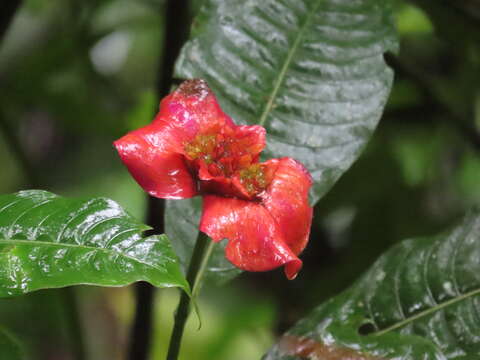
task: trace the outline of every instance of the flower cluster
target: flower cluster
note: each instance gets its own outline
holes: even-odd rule
[[[286,276],[290,279],[295,278],[303,264],[297,256],[305,247],[309,236],[313,209],[308,205],[308,192],[311,185],[311,177],[303,165],[290,158],[273,159],[262,163],[258,159],[265,146],[265,129],[260,126],[237,126],[221,109],[214,95],[203,80],[195,79],[183,82],[178,89],[162,100],[158,114],[151,124],[129,133],[118,140],[114,144],[122,160],[139,185],[152,196],[168,199],[189,198],[198,195],[203,196],[203,208],[199,229],[217,242],[227,238],[226,258],[236,266],[246,271],[266,271],[284,265]]]

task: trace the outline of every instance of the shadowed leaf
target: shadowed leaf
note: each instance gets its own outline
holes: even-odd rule
[[[297,324],[266,356],[263,360],[283,360],[304,359],[298,351],[292,358],[292,349],[297,349],[303,344],[308,344],[310,349],[325,346],[354,350],[359,357],[369,353],[375,358],[411,360],[474,359],[480,355],[480,212],[478,208],[467,215],[461,224],[446,233],[433,237],[407,240],[396,246],[383,255],[361,279],[349,289],[315,309],[312,314]],[[331,359],[345,359],[342,357],[335,357]]]

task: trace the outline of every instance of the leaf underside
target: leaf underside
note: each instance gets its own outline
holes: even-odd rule
[[[189,291],[188,286],[181,272],[178,260],[172,250],[168,239],[163,235],[144,238],[141,233],[149,228],[132,217],[115,202],[106,198],[80,199],[63,198],[45,191],[30,190],[7,195],[0,195],[0,297],[13,296],[44,288],[54,288],[82,284],[105,286],[120,286],[141,280],[147,281],[158,287],[168,287],[177,286]]]
[[[404,241],[384,254],[360,280],[346,291],[315,309],[310,316],[299,322],[266,356],[263,360],[286,360],[303,359],[307,348],[313,351],[308,356],[316,356],[315,351],[325,345],[338,349],[355,350],[356,356],[347,359],[362,359],[369,354],[365,359],[431,360],[450,359],[480,359],[480,209],[475,209],[461,223],[450,231],[438,236]],[[339,356],[334,359],[345,359]]]
[[[393,24],[390,1],[384,0],[207,0],[194,23],[191,38],[184,47],[176,65],[176,76],[183,78],[204,78],[216,94],[224,111],[238,123],[263,125],[268,131],[267,157],[290,156],[304,163],[312,174],[315,181],[311,196],[314,203],[330,189],[342,173],[346,171],[358,156],[371,136],[381,115],[392,84],[393,73],[385,63],[383,55],[388,50],[395,51],[398,45]]]

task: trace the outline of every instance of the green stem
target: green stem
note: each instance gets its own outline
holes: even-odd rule
[[[212,253],[215,243],[212,241],[208,241],[208,237],[206,236],[208,244],[204,252],[204,257],[203,255],[202,261],[198,270],[197,275],[193,284],[192,291],[192,298],[195,299],[199,292],[201,287],[203,277],[205,272],[207,268],[208,262]]]
[[[214,243],[210,241],[207,235],[201,232],[199,233],[188,269],[187,274],[187,280],[192,288],[192,294],[191,298],[185,291],[181,293],[180,301],[175,316],[174,327],[171,335],[167,358],[167,360],[177,360],[184,330],[187,319],[190,312],[190,305],[191,299],[198,293],[203,276],[207,267],[207,264],[213,249]]]

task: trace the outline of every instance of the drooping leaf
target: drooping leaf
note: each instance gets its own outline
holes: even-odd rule
[[[167,201],[165,222],[166,224],[166,233],[171,240],[176,253],[185,271],[188,266],[198,233],[198,228],[201,211],[201,199],[197,197],[192,199],[176,200]],[[206,274],[207,281],[211,281],[218,284],[221,284],[230,280],[242,272],[235,267],[225,258],[224,249],[226,241],[216,244],[211,255]]]
[[[149,228],[132,217],[115,202],[106,198],[78,199],[63,198],[45,191],[31,190],[0,196],[0,297],[17,295],[44,288],[54,288],[80,284],[107,286],[123,286],[135,281],[145,280],[159,287],[169,287],[178,286],[189,292],[188,285],[181,272],[178,261],[166,236],[142,237],[142,232]]]
[[[19,360],[24,359],[23,351],[17,341],[7,332],[0,328],[0,354],[2,359],[15,360]]]
[[[399,359],[406,360],[475,359],[480,357],[480,208],[469,213],[458,226],[443,234],[434,237],[413,239],[402,242],[383,255],[361,279],[346,291],[315,309],[312,314],[294,326],[266,356],[265,360],[293,360],[321,358],[321,354],[334,353],[339,355],[331,359]]]
[[[396,49],[397,43],[392,18],[390,0],[252,0],[248,1],[224,0],[208,0],[195,21],[191,38],[183,49],[176,66],[177,76],[185,78],[199,77],[206,79],[218,98],[223,109],[239,123],[263,125],[268,131],[267,154],[272,157],[291,156],[303,162],[311,172],[315,181],[311,198],[315,202],[330,189],[342,173],[346,171],[358,156],[370,137],[381,115],[391,87],[393,74],[384,61],[383,52]]]

